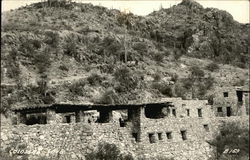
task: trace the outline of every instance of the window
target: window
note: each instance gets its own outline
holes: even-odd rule
[[[228,92],[223,92],[224,97],[228,97]]]
[[[203,126],[205,130],[205,131],[209,132],[209,128],[207,124],[204,124]]]
[[[154,133],[150,133],[148,134],[149,138],[149,142],[152,143],[156,143],[156,139],[155,138]]]
[[[163,138],[162,133],[158,133],[158,138],[159,140],[163,140]]]
[[[222,112],[222,107],[217,107],[217,112]]]
[[[138,142],[138,133],[132,133],[132,135],[136,142]]]
[[[198,117],[202,117],[202,109],[198,109]]]
[[[167,139],[172,139],[172,132],[166,132]]]
[[[71,117],[72,116],[68,115],[66,117],[65,115],[63,122],[66,123],[71,123]]]
[[[172,109],[172,112],[173,116],[177,117],[176,116],[176,109]]]
[[[186,130],[182,130],[181,132],[182,140],[187,140]]]
[[[186,109],[187,115],[188,116],[190,116],[190,109]]]

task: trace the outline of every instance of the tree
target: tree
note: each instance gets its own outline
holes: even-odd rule
[[[235,158],[233,159],[249,159],[249,131],[247,127],[239,126],[239,123],[233,122],[227,122],[223,124],[222,124],[219,129],[219,134],[212,141],[208,141],[209,144],[215,147],[216,147],[216,151],[217,159],[223,159],[223,160]],[[231,151],[235,149],[239,149],[239,152],[236,154],[229,154],[229,151]]]

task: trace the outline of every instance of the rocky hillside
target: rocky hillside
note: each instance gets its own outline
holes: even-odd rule
[[[1,14],[2,15],[1,72],[2,112],[6,112],[11,107],[17,107],[30,104],[48,104],[56,102],[85,103],[120,103],[143,102],[162,97],[177,97],[190,98],[190,94],[195,98],[207,99],[211,98],[215,86],[234,85],[241,85],[246,82],[248,75],[247,65],[249,58],[247,54],[250,43],[250,24],[241,24],[235,21],[229,13],[212,8],[204,8],[199,4],[190,0],[184,0],[179,4],[167,9],[161,9],[150,14],[145,17],[122,13],[117,10],[110,10],[106,8],[89,4],[57,2],[49,3],[37,3]]]

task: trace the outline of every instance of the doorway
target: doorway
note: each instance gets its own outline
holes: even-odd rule
[[[227,110],[227,116],[230,117],[231,115],[231,107],[227,107],[226,112]]]

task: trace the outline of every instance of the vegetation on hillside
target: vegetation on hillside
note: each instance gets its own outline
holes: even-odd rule
[[[101,103],[127,103],[131,101],[142,101],[150,98],[173,97],[177,96],[187,98],[190,94],[195,98],[205,99],[210,96],[209,91],[213,89],[214,83],[221,83],[221,70],[235,73],[231,81],[226,83],[235,84],[246,78],[246,70],[238,68],[232,71],[224,67],[224,63],[244,68],[248,63],[247,49],[249,44],[249,25],[236,22],[227,12],[209,8],[205,9],[197,3],[189,0],[185,0],[179,4],[167,9],[161,9],[144,17],[131,14],[125,14],[113,9],[109,10],[103,7],[73,2],[69,3],[53,1],[53,3],[41,2],[3,13],[3,21],[1,29],[2,34],[1,53],[1,79],[4,83],[17,85],[18,89],[14,90],[7,89],[2,91],[2,111],[6,112],[10,106],[18,106],[30,104],[61,102],[65,101]],[[195,64],[193,60],[200,63]],[[240,71],[242,75],[238,75]]]
[[[211,141],[208,143],[210,144],[216,148],[216,159],[224,160],[229,159],[243,159],[241,160],[249,159],[249,129],[247,128],[243,128],[238,124],[234,122],[229,122],[231,123],[226,123],[221,126],[220,127],[219,134]]]

